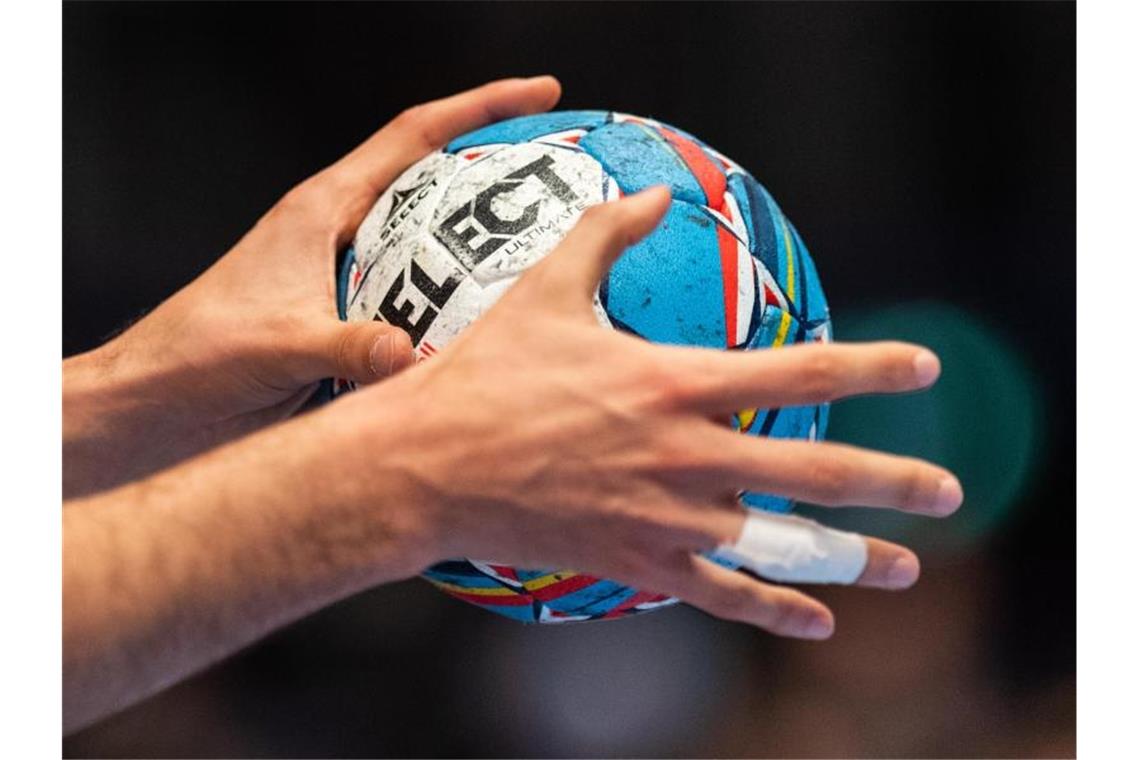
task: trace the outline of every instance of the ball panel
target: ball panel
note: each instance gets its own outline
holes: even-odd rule
[[[566,234],[586,207],[602,201],[604,174],[599,162],[584,153],[538,143],[524,143],[499,150],[481,161],[461,166],[453,178],[431,222],[431,233],[478,283],[485,286],[500,279],[513,279],[551,251]]]
[[[613,321],[654,342],[720,348],[727,345],[724,283],[715,221],[692,204],[674,200],[670,206],[661,224],[645,238],[627,250],[612,268],[607,280],[607,311]]]
[[[455,157],[435,151],[409,167],[383,192],[358,229],[354,241],[357,258],[368,262],[390,250],[397,250],[405,236],[416,233],[430,216],[454,175],[458,172],[463,163]]]
[[[430,257],[422,255],[421,233],[460,167],[458,158],[435,152],[410,167],[387,188],[360,226],[354,239],[352,260],[346,262],[350,269],[347,284],[344,311],[349,321],[368,320],[379,317],[405,328],[406,323],[415,324],[411,315],[420,305],[419,314],[429,307],[401,298],[406,280],[413,274],[422,281],[422,275],[409,272],[412,258],[419,252],[422,263]],[[433,261],[428,267],[438,276],[439,262]]]
[[[822,439],[826,431],[829,405],[824,405],[745,410],[734,416],[733,424],[742,433],[759,437],[810,440]],[[778,348],[788,344],[812,342],[827,342],[830,338],[828,323],[808,328],[784,309],[769,304],[763,311],[759,328],[747,348],[753,349]],[[745,491],[742,499],[746,505],[767,510],[786,512],[792,509],[793,501],[785,497]]]
[[[788,227],[791,233],[797,253],[802,282],[800,312],[801,318],[807,327],[826,326],[831,319],[825,295],[815,265],[798,231],[791,221],[787,220]]]
[[[669,187],[675,199],[701,204],[706,202],[705,194],[696,178],[658,130],[641,123],[627,121],[607,125],[593,130],[579,141],[581,148],[600,162],[606,173],[613,177],[625,194],[633,193],[654,185],[664,184]]]
[[[483,572],[472,562],[465,560],[453,560],[439,563],[423,572],[422,576],[439,589],[459,599],[522,622],[534,622],[537,616],[536,601],[518,585],[502,581]]]
[[[560,623],[612,618],[676,603],[677,599],[638,591],[615,582],[566,570],[556,571],[515,569],[473,560],[452,560],[437,564],[423,573],[424,577],[441,590],[457,598],[513,619],[525,622]]]
[[[446,249],[428,230],[423,230],[416,239],[409,267],[410,274],[400,296],[414,305],[413,316],[409,321],[414,327],[388,319],[409,332],[415,350],[420,358],[429,357],[449,343],[494,303],[485,289],[458,266]]]
[[[552,610],[569,615],[580,616],[588,618],[606,614],[637,593],[636,590],[610,580],[600,579],[587,587],[547,601],[546,605]]]
[[[770,273],[776,271],[776,226],[772,217],[771,209],[762,187],[747,174],[733,174],[728,177],[727,186],[737,204],[745,223],[753,254]]]
[[[746,174],[733,174],[728,179],[729,192],[739,207],[751,237],[753,254],[771,276],[765,280],[783,306],[809,329],[829,321],[829,312],[825,296],[813,261],[799,233],[762,185]]]
[[[522,273],[558,245],[586,207],[605,200],[605,188],[612,183],[596,160],[580,151],[535,142],[504,146],[477,158],[435,153],[408,169],[382,196],[357,233],[352,258],[346,262],[344,313],[351,320],[381,319],[407,331],[420,358],[433,355],[494,304]]]
[[[445,152],[452,153],[475,146],[496,143],[523,143],[544,135],[575,129],[591,130],[604,124],[610,119],[610,112],[595,110],[582,110],[580,111],[558,111],[514,118],[487,126],[456,138],[445,147]]]

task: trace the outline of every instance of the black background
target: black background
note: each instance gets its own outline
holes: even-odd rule
[[[1071,693],[1075,666],[1075,5],[1064,3],[970,4],[672,4],[66,4],[64,8],[64,198],[63,355],[88,350],[194,277],[220,255],[291,185],[337,158],[404,107],[502,76],[553,73],[565,85],[561,108],[609,108],[661,118],[699,136],[760,176],[801,230],[821,271],[838,324],[846,310],[885,301],[939,299],[976,313],[1014,339],[1042,390],[1047,416],[1041,467],[1019,510],[978,556],[987,568],[983,657],[998,689],[1026,697],[1062,690],[1054,721],[1074,733]],[[301,623],[165,695],[63,742],[66,755],[392,755],[569,754],[574,748],[538,743],[505,725],[486,732],[463,717],[484,688],[468,668],[483,640],[521,635],[414,582],[362,595]],[[867,737],[851,754],[1007,754],[1030,751],[1013,724],[994,727],[957,745]],[[622,754],[797,754],[813,744],[734,744],[712,729],[695,730],[683,743],[622,745]],[[677,610],[704,635],[745,649],[754,667],[778,669],[790,646]],[[968,569],[947,582],[977,583]]]

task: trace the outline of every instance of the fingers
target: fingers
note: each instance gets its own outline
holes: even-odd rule
[[[776,634],[804,638],[827,638],[834,629],[833,617],[824,605],[796,590],[763,582],[770,579],[779,583],[842,583],[881,589],[903,589],[915,584],[919,574],[919,560],[909,549],[889,542],[835,530],[798,516],[744,510],[733,499],[731,503],[715,501],[702,508],[655,510],[651,525],[665,530],[647,544],[635,544],[615,553],[628,557],[612,575],[633,586],[674,596],[720,618],[750,623]],[[763,579],[727,569],[692,552],[710,550],[709,540],[721,541],[713,556],[729,562]],[[661,552],[650,547],[667,545],[675,548]],[[727,535],[738,536],[735,541],[723,539]]]
[[[661,593],[666,593],[719,618],[751,624],[777,635],[808,639],[828,638],[834,630],[834,619],[828,608],[816,600],[794,589],[766,584],[741,573],[729,570],[698,555],[680,552],[666,562],[654,567],[648,586]]]
[[[899,590],[909,588],[918,580],[920,573],[920,564],[916,555],[908,549],[899,545],[876,538],[864,537],[867,547],[867,562],[863,572],[854,585],[872,588],[891,590]]]
[[[298,382],[308,382],[329,377],[345,378],[358,383],[368,383],[378,381],[412,365],[415,358],[409,336],[403,331],[385,323],[376,321],[349,323],[331,321],[316,328],[302,339],[289,360]]]
[[[829,528],[800,516],[755,511],[749,514],[738,537],[718,548],[716,555],[770,580],[792,583],[829,583],[852,584],[861,576],[867,564],[868,554],[866,541],[859,535]]]
[[[554,77],[540,76],[527,79],[516,78],[500,80],[454,95],[413,107],[402,113],[332,167],[332,171],[349,184],[364,189],[373,196],[377,195],[409,166],[432,151],[442,147],[456,136],[493,122],[517,116],[533,114],[550,109],[560,97],[562,87]]]
[[[826,506],[863,506],[892,508],[924,515],[941,517],[953,513],[963,502],[961,483],[949,471],[919,459],[881,453],[841,444],[780,439],[757,438],[723,430],[710,423],[704,448],[709,451],[706,476],[737,488],[775,494]]]
[[[906,343],[885,341],[859,344],[807,344],[753,352],[731,352],[670,348],[671,359],[676,371],[693,380],[684,382],[685,393],[678,400],[681,405],[710,414],[745,408],[771,408],[816,404],[860,394],[904,392],[929,387],[937,378],[941,370],[938,358],[929,349]]]
[[[782,582],[844,582],[864,587],[896,590],[910,587],[918,580],[920,565],[914,553],[898,544],[834,530],[797,516],[750,512],[731,553],[719,549],[716,554],[764,578]],[[819,640],[831,636],[835,621],[829,610],[816,600],[794,589],[767,584],[740,572],[729,570],[682,547],[651,564],[643,572],[645,577],[628,579],[634,585],[674,596],[717,617],[755,625],[777,635]],[[701,510],[705,520],[713,514],[725,515],[725,519],[709,524],[706,535],[714,535],[741,521],[728,518],[732,510]],[[682,540],[677,545],[690,546]]]
[[[720,546],[714,554],[766,579],[783,583],[838,583],[885,589],[903,589],[915,584],[919,574],[918,558],[909,550],[894,543],[833,529],[799,516],[751,511],[734,541]]]
[[[586,210],[568,235],[550,255],[534,268],[538,273],[530,279],[530,287],[541,287],[545,299],[568,298],[576,304],[590,303],[601,279],[620,255],[630,246],[651,232],[664,216],[671,199],[668,189],[663,186],[655,186],[616,201],[596,205]]]

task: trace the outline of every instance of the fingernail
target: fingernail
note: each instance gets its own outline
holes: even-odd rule
[[[833,632],[833,625],[828,619],[821,617],[816,617],[811,620],[803,631],[805,637],[811,639],[824,639],[829,637]]]
[[[888,588],[895,589],[901,589],[910,587],[916,582],[919,576],[920,568],[916,557],[909,554],[904,554],[895,559],[886,573],[885,581]]]
[[[935,502],[933,506],[936,513],[944,515],[953,512],[962,504],[964,497],[962,488],[958,480],[952,476],[946,476],[941,480]]]
[[[913,361],[916,380],[921,386],[926,386],[934,382],[940,372],[940,361],[934,353],[926,349],[922,349],[915,356]]]
[[[392,374],[395,355],[394,337],[390,334],[379,336],[371,347],[369,354],[369,367],[373,376],[380,377]]]

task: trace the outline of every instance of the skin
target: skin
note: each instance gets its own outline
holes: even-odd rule
[[[958,508],[963,494],[954,475],[930,463],[833,444],[758,439],[733,433],[722,422],[734,409],[816,403],[858,394],[917,390],[935,382],[940,366],[928,349],[901,343],[795,346],[767,352],[725,352],[654,345],[598,325],[590,304],[599,280],[625,248],[654,228],[668,207],[668,191],[656,188],[588,210],[560,246],[519,281],[489,312],[431,361],[411,366],[406,338],[379,324],[342,326],[331,317],[332,256],[347,241],[376,196],[405,167],[450,138],[483,122],[548,108],[558,97],[556,82],[542,78],[502,82],[407,111],[342,161],[295,189],[213,268],[118,339],[115,350],[65,361],[65,476],[74,495],[64,508],[64,730],[72,731],[152,694],[302,616],[370,586],[413,576],[437,560],[470,555],[523,566],[566,566],[683,600],[712,614],[786,636],[817,639],[831,635],[835,621],[826,606],[800,591],[721,568],[699,555],[739,536],[745,513],[733,494],[748,488],[832,506],[867,505],[942,517]],[[328,292],[281,273],[307,318],[270,317],[246,278],[259,261],[308,262],[305,276],[327,283]],[[868,538],[868,563],[857,584],[890,590],[908,587],[918,578],[918,559],[904,547]],[[340,373],[376,383],[319,410],[282,422],[321,376]],[[102,449],[123,444],[144,462]],[[388,344],[385,362],[375,361],[378,341]],[[271,313],[289,313],[275,297]]]
[[[335,376],[371,383],[413,363],[408,335],[381,322],[342,324],[336,313],[334,271],[336,252],[345,248],[380,193],[407,167],[461,133],[493,121],[547,110],[559,99],[560,87],[552,77],[506,80],[406,110],[344,158],[292,189],[225,255],[199,277],[108,344],[64,361],[64,498],[96,492],[154,472],[200,452],[291,416],[303,405],[322,379]]]

